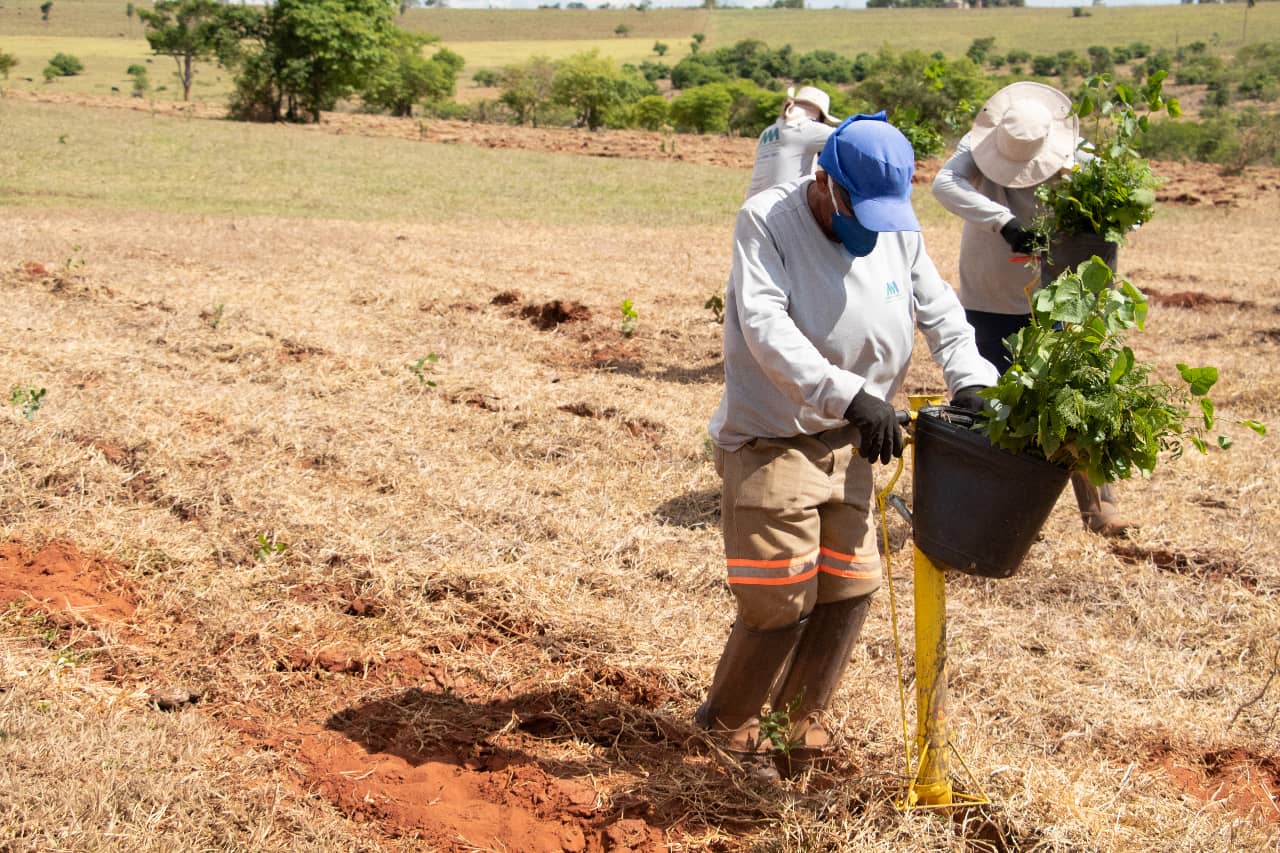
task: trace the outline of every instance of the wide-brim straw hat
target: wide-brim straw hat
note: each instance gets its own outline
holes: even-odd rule
[[[787,91],[788,99],[795,102],[806,104],[813,107],[819,111],[822,121],[831,125],[838,125],[841,121],[830,114],[830,97],[826,92],[819,88],[812,86],[802,86],[797,90],[790,86]]]
[[[1011,188],[1035,186],[1046,181],[1072,162],[1078,139],[1078,119],[1072,112],[1072,103],[1069,97],[1052,87],[1024,80],[1007,86],[991,96],[975,119],[970,135],[970,147],[974,161],[985,176],[999,185]]]

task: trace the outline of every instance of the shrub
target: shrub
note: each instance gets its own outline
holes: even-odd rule
[[[1006,53],[1006,61],[1011,64],[1019,64],[1024,65],[1032,61],[1032,56],[1030,52],[1022,49],[1012,49]]]
[[[664,63],[645,60],[641,62],[638,68],[639,73],[649,82],[653,83],[660,79],[666,79],[671,77],[671,67]]]
[[[925,160],[940,155],[944,149],[944,141],[942,136],[932,129],[916,124],[902,124],[897,127],[909,141],[913,149],[916,160]]]
[[[1128,47],[1128,52],[1134,58],[1144,58],[1150,53],[1150,46],[1144,42],[1138,41],[1133,41]]]
[[[1059,67],[1056,57],[1045,55],[1037,55],[1032,60],[1032,73],[1036,76],[1046,77],[1059,75]]]
[[[702,133],[727,131],[729,118],[733,106],[734,98],[726,85],[722,83],[712,83],[688,89],[670,104],[670,117],[677,129]]]
[[[642,98],[632,106],[632,116],[635,125],[644,129],[654,131],[658,130],[668,122],[670,107],[666,99],[659,95],[650,95]]]
[[[479,69],[472,76],[472,81],[476,86],[490,88],[495,87],[499,84],[500,76],[497,71],[490,69]]]
[[[0,74],[4,79],[8,79],[10,71],[18,64],[18,58],[12,54],[0,50]]]
[[[1095,45],[1087,48],[1087,53],[1089,57],[1090,69],[1093,73],[1101,73],[1111,70],[1113,63],[1113,58],[1110,49],[1104,46]]]
[[[60,52],[49,60],[48,67],[56,69],[57,73],[55,76],[74,76],[85,70],[82,63],[76,56]]]
[[[712,57],[706,54],[694,53],[683,58],[671,69],[670,77],[673,87],[680,89],[687,89],[711,83],[728,81],[729,75],[719,68]]]

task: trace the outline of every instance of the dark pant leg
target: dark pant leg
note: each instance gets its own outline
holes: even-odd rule
[[[1005,338],[1021,329],[1030,322],[1030,314],[1001,314],[965,309],[966,320],[975,329],[975,338],[980,354],[1003,373],[1011,364],[1011,358],[1003,343]]]

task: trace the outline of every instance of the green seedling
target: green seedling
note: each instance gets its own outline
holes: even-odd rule
[[[439,361],[439,355],[432,353],[424,357],[418,359],[415,363],[407,365],[407,369],[416,376],[421,385],[428,387],[436,387],[437,383],[428,378],[434,365]]]
[[[638,314],[631,299],[624,299],[621,305],[621,312],[622,316],[621,325],[621,332],[623,336],[629,338],[634,335],[638,326]]]
[[[201,313],[202,318],[211,329],[216,330],[223,318],[225,307],[224,303],[218,303],[208,310]]]
[[[256,556],[259,561],[264,560],[273,555],[284,553],[288,548],[287,544],[277,541],[274,533],[269,540],[265,534],[260,533],[257,537],[257,543]]]
[[[718,294],[714,294],[708,298],[704,304],[704,308],[711,312],[716,323],[722,324],[724,320],[724,303],[722,297]]]
[[[86,265],[83,257],[76,257],[76,253],[80,252],[82,248],[80,245],[76,245],[71,248],[72,255],[67,258],[64,262],[64,267],[68,272],[77,269],[82,268]],[[65,136],[60,138],[60,142],[65,142]]]
[[[39,410],[46,392],[45,388],[36,388],[32,386],[26,386],[15,384],[10,388],[10,404],[20,408],[24,417],[28,420],[33,420],[35,412]]]

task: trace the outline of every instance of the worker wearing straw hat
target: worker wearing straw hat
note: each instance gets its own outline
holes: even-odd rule
[[[736,616],[697,721],[758,776],[778,776],[760,716],[765,705],[790,717],[788,760],[781,769],[789,775],[828,757],[832,737],[823,717],[843,674],[882,574],[873,509],[873,461],[885,463],[902,454],[902,435],[891,403],[905,378],[917,330],[923,334],[957,404],[976,411],[984,402],[976,391],[995,382],[998,373],[980,354],[953,289],[941,279],[925,250],[910,199],[915,157],[908,140],[880,114],[847,118],[822,148],[817,174],[773,187],[747,199],[737,216],[724,325],[725,390],[709,427],[722,484],[722,522],[728,581],[736,602]]]
[[[1038,213],[1036,188],[1068,171],[1078,155],[1078,122],[1069,97],[1054,88],[1035,82],[1016,82],[996,92],[977,115],[973,125],[935,177],[931,190],[941,205],[964,219],[959,260],[959,298],[983,356],[1003,371],[1012,364],[1003,340],[1031,322],[1027,286],[1032,275],[1016,258],[1036,251],[1033,223]],[[1134,525],[1121,515],[1112,486],[1094,487],[1083,474],[1071,475],[1082,519],[1089,530],[1107,536],[1118,536]]]
[[[804,86],[799,89],[788,88],[778,119],[761,133],[757,144],[752,177],[746,194],[748,198],[763,190],[781,183],[798,179],[814,172],[818,155],[839,120],[830,115],[830,98],[826,92],[814,86]]]

